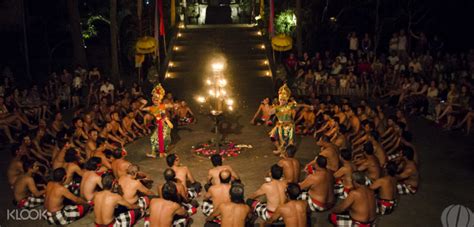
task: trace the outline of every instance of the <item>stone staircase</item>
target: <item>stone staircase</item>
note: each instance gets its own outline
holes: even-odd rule
[[[180,29],[174,42],[165,78],[165,88],[177,95],[176,98],[187,100],[192,106],[195,96],[199,94],[204,94],[205,80],[211,76],[211,65],[214,60],[220,57],[225,59],[226,65],[224,72],[227,79],[232,97],[243,106],[247,106],[250,103],[252,107],[259,102],[262,98],[271,96],[273,91],[272,84],[271,71],[268,64],[267,51],[264,45],[263,38],[256,27],[245,25],[203,25],[199,26],[189,26],[185,29]]]

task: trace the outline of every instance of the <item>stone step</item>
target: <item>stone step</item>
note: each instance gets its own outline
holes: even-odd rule
[[[242,53],[230,55],[226,55],[226,59],[229,61],[234,60],[246,59],[250,59],[263,60],[267,58],[266,54],[262,52],[263,53],[254,54],[250,55]],[[207,62],[208,58],[197,57],[190,54],[191,55],[180,54],[182,55],[174,55],[172,61],[193,61],[198,63],[201,62]]]

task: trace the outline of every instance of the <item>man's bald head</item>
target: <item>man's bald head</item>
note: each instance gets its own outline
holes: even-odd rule
[[[220,182],[224,184],[226,184],[230,182],[231,178],[231,174],[229,170],[224,170],[219,173]]]

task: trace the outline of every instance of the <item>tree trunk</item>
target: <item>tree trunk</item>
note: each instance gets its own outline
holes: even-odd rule
[[[117,0],[110,0],[110,26],[111,48],[111,68],[110,75],[113,80],[116,81],[119,79],[119,72],[118,51],[118,35],[117,14]]]
[[[142,17],[143,5],[143,1],[141,0],[137,0],[137,15],[139,32],[140,38],[142,35],[143,30],[142,25]]]
[[[374,52],[375,56],[377,56],[377,52],[380,40],[380,39],[382,28],[383,25],[381,25],[379,8],[380,8],[380,0],[377,0],[376,2],[375,17],[375,21],[374,40]]]
[[[78,0],[66,0],[67,4],[71,34],[71,37],[73,45],[73,63],[82,65],[83,67],[87,67],[87,60],[85,50],[83,43],[81,28],[80,21],[80,17],[78,5]]]
[[[301,1],[303,0],[296,0],[296,15],[297,21],[296,30],[296,37],[297,53],[298,57],[301,57],[302,55],[303,50],[302,49],[302,34],[301,11],[302,13],[301,5]]]

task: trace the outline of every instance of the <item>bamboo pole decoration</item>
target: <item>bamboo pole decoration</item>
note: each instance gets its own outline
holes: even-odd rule
[[[260,0],[260,17],[263,18],[264,14],[264,0]]]
[[[171,27],[174,27],[176,22],[176,11],[175,0],[171,0],[171,14],[170,12],[171,16]]]

